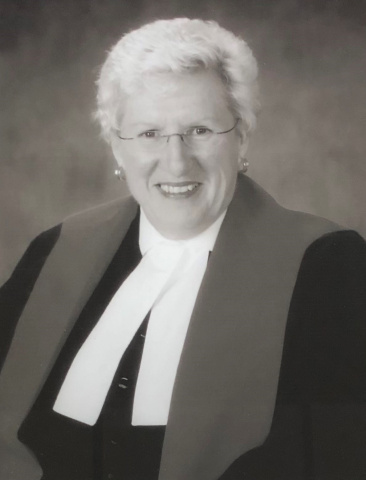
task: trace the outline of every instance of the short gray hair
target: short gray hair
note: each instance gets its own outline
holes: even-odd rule
[[[159,20],[145,25],[125,35],[112,47],[101,69],[97,84],[98,88],[96,117],[100,124],[103,137],[109,143],[113,129],[118,128],[118,122],[122,113],[121,108],[123,98],[133,92],[143,81],[145,74],[164,72],[182,73],[196,70],[200,68],[215,70],[220,76],[227,90],[229,101],[229,106],[233,111],[234,115],[243,120],[247,132],[254,130],[256,123],[256,115],[259,108],[257,80],[257,63],[250,48],[244,40],[223,28],[213,21],[204,21],[199,19],[178,18],[167,20]]]

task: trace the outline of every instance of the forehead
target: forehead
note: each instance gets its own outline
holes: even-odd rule
[[[183,123],[206,118],[224,122],[232,118],[228,105],[227,92],[218,74],[211,70],[200,70],[188,73],[151,73],[144,76],[144,83],[128,96],[124,105],[123,123],[133,123],[142,121],[153,122],[175,121]]]

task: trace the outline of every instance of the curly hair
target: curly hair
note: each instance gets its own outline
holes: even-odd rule
[[[143,84],[147,73],[171,72],[178,73],[191,72],[198,69],[213,69],[219,74],[225,86],[228,95],[229,105],[236,117],[242,119],[247,132],[253,131],[256,124],[256,116],[259,108],[257,78],[258,69],[256,61],[251,50],[245,41],[231,32],[221,27],[216,22],[197,19],[178,18],[174,19],[154,21],[124,35],[110,50],[100,72],[97,82],[97,109],[95,116],[100,124],[103,137],[109,143],[112,130],[118,127],[119,120],[123,114],[123,98],[134,91]]]

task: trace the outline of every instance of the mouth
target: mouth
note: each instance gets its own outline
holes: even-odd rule
[[[175,183],[169,182],[167,183],[160,183],[156,185],[158,189],[165,197],[174,198],[186,198],[194,195],[201,185],[201,183],[197,182],[179,182]]]

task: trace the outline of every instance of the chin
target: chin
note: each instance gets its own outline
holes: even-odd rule
[[[191,221],[179,222],[175,221],[170,223],[164,222],[160,224],[161,229],[158,229],[162,234],[168,238],[178,240],[188,239],[197,235],[206,228],[200,224],[192,223]]]

